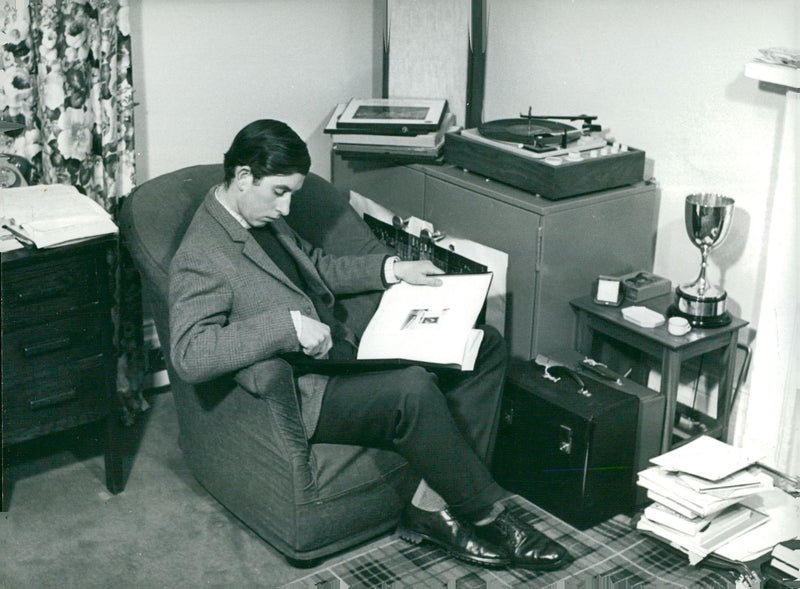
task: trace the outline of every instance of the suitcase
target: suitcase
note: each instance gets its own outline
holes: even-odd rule
[[[618,384],[577,367],[583,356],[573,352],[563,352],[550,358],[572,369],[572,375],[562,375],[558,383],[545,379],[543,368],[531,361],[512,360],[509,367],[500,423],[493,459],[493,473],[497,481],[508,490],[519,494],[575,527],[585,529],[620,513],[631,512],[646,499],[636,484],[636,473],[647,467],[649,459],[659,453],[664,411],[664,397],[625,378]],[[581,382],[589,394],[579,392]]]

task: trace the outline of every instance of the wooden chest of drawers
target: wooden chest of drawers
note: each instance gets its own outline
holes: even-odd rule
[[[114,434],[115,424],[110,420],[115,404],[115,360],[111,311],[113,291],[108,263],[117,239],[111,236],[56,248],[40,250],[17,250],[2,254],[2,441],[4,447],[84,424],[104,422],[107,487],[114,493],[122,490],[121,460],[115,451]]]

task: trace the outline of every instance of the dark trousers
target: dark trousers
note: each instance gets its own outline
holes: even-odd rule
[[[508,494],[492,478],[488,469],[498,425],[507,354],[504,340],[493,327],[482,327],[484,335],[474,370],[469,372],[447,369],[432,371],[416,366],[393,370],[336,376],[331,379],[324,394],[319,421],[310,442],[347,444],[394,450],[403,456],[411,466],[447,503],[454,513],[470,518],[485,513],[487,508]]]

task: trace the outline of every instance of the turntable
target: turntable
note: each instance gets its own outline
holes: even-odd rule
[[[444,158],[446,162],[552,200],[570,197],[638,182],[643,179],[645,152],[629,146],[607,141],[596,121],[597,117],[588,115],[562,116],[533,116],[529,108],[528,114],[522,114],[516,119],[503,119],[484,123],[475,128],[447,134],[445,140]],[[581,122],[580,128],[572,125],[576,120]]]

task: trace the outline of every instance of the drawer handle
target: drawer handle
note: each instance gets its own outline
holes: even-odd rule
[[[68,285],[56,285],[58,286],[44,287],[34,290],[30,290],[17,293],[17,300],[23,303],[60,296],[64,294],[68,291]]]
[[[31,410],[37,410],[52,406],[72,400],[77,397],[77,390],[73,388],[61,393],[39,399],[36,399],[29,401],[29,406]]]
[[[65,336],[59,338],[35,343],[23,347],[23,352],[25,356],[34,356],[54,351],[68,347],[71,345],[71,340],[69,336]]]

